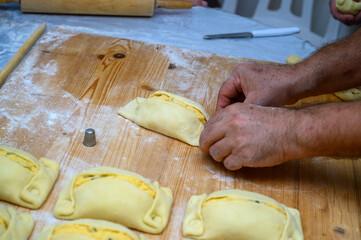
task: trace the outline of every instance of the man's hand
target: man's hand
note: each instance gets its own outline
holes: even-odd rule
[[[290,91],[294,88],[293,83],[296,79],[294,79],[297,74],[291,72],[292,66],[285,67],[265,65],[253,63],[243,63],[238,65],[227,80],[223,84],[218,94],[217,109],[218,110],[222,109],[235,102],[241,102],[266,106],[280,106],[286,104],[294,103],[297,99],[291,99],[292,95]]]
[[[200,6],[207,7],[208,4],[207,1],[197,0],[192,0],[192,4],[195,6]]]
[[[227,107],[216,112],[207,123],[200,137],[200,147],[203,152],[211,155],[213,159],[219,162],[223,162],[224,166],[230,170],[236,170],[245,167],[264,167],[278,165],[293,158],[287,154],[295,152],[290,143],[292,137],[289,130],[293,128],[295,110],[279,108],[260,107],[255,105],[240,103],[235,103]]]
[[[361,12],[355,15],[342,13],[337,10],[336,5],[336,0],[330,0],[330,2],[329,2],[331,14],[332,14],[334,18],[347,25],[360,24],[361,22]],[[360,0],[355,0],[353,1],[357,2]]]

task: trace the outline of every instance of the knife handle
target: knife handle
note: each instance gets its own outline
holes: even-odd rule
[[[257,30],[252,31],[253,38],[254,37],[264,37],[279,36],[295,34],[300,32],[300,29],[297,27],[290,27],[288,28],[273,28],[269,29]]]

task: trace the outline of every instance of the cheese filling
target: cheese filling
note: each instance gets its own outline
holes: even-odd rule
[[[134,238],[127,233],[118,230],[108,229],[103,227],[91,226],[86,224],[78,223],[72,223],[70,224],[65,224],[58,227],[53,231],[52,236],[54,236],[60,234],[76,234],[90,237],[97,240],[134,240]]]
[[[23,167],[31,171],[32,172],[37,172],[39,169],[39,167],[33,162],[13,152],[10,152],[4,149],[0,149],[0,156],[2,156],[6,157],[10,160],[15,162],[19,164]]]
[[[234,201],[253,202],[256,204],[263,204],[269,207],[274,209],[279,212],[285,216],[287,216],[285,212],[275,204],[271,203],[263,202],[257,200],[243,199],[245,198],[231,197],[223,196],[221,197],[216,197],[210,198],[205,201],[204,202],[202,206],[203,207],[207,206],[209,204],[216,202],[224,201],[227,202]]]
[[[156,193],[154,189],[146,182],[142,180],[135,176],[129,175],[122,175],[111,173],[107,174],[93,174],[81,175],[76,178],[74,182],[74,186],[73,187],[74,189],[87,182],[98,179],[103,178],[113,178],[122,180],[130,183],[136,186],[140,189],[144,191],[153,198],[155,198]]]
[[[203,125],[207,122],[207,119],[205,115],[198,109],[190,105],[188,105],[181,101],[162,93],[163,94],[156,94],[150,97],[160,99],[164,101],[171,102],[180,105],[180,106],[185,108],[195,114],[196,116]]]

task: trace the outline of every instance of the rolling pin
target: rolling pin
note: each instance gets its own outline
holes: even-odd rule
[[[192,2],[185,0],[97,0],[25,0],[0,0],[0,4],[13,3],[17,3],[21,5],[21,12],[44,13],[71,14],[103,15],[137,16],[152,16],[155,8],[180,9],[185,9],[192,8]]]

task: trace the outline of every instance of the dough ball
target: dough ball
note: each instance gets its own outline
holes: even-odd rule
[[[346,14],[351,14],[356,15],[359,11],[360,13],[361,7],[361,2],[356,2],[352,0],[336,0],[336,7],[338,10],[339,11]]]

